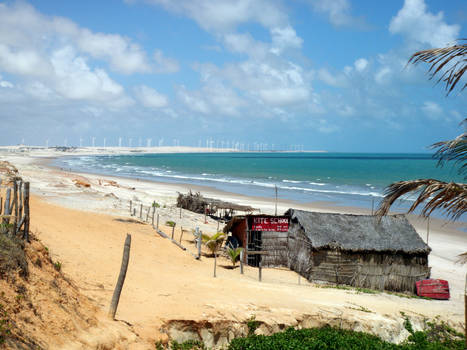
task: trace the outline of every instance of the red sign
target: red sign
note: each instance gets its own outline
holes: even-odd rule
[[[289,228],[288,218],[284,217],[253,217],[253,221],[251,230],[254,231],[280,232],[287,232]]]

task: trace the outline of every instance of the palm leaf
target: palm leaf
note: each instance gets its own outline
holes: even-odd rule
[[[429,72],[431,81],[439,72],[441,75],[436,83],[443,81],[448,94],[454,89],[467,69],[467,45],[465,44],[457,44],[455,45],[443,48],[435,48],[417,52],[410,57],[408,63],[419,64],[417,63],[424,62],[430,64]],[[466,82],[461,89],[462,90],[466,88],[467,84]],[[461,41],[465,41],[467,39],[461,39]]]
[[[237,248],[229,248],[227,251],[227,253],[234,267],[235,267],[237,261],[243,248],[239,247]]]
[[[432,145],[431,148],[439,148],[433,156],[438,159],[438,165],[443,166],[447,161],[452,161],[456,164],[462,164],[459,170],[460,174],[467,172],[467,133],[465,133],[460,135],[453,140],[445,141],[438,142]]]
[[[407,212],[412,212],[420,205],[424,203],[421,213],[422,216],[426,217],[430,215],[434,210],[439,209],[446,213],[446,215],[454,220],[458,219],[465,211],[467,207],[467,184],[450,182],[449,183],[433,179],[417,179],[419,180],[403,181],[397,182],[390,185],[385,189],[384,197],[375,215],[381,216],[386,215],[394,202],[401,197],[410,193],[419,193],[417,198]]]
[[[214,255],[221,246],[225,238],[225,233],[221,232],[219,232],[215,234],[210,236],[211,235],[202,234],[202,241],[211,252]]]

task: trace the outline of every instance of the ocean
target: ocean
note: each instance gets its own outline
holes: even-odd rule
[[[84,172],[104,174],[164,182],[200,185],[240,194],[274,198],[276,186],[279,198],[308,203],[318,201],[332,202],[337,205],[371,208],[373,201],[376,208],[383,195],[384,187],[395,181],[425,178],[433,178],[445,181],[463,182],[464,180],[450,164],[437,168],[437,161],[429,154],[318,153],[262,153],[196,153],[174,154],[144,154],[109,156],[81,156],[57,159],[55,165],[61,167]],[[408,208],[414,198],[399,201],[397,208],[401,210]],[[438,218],[443,213],[437,213]]]

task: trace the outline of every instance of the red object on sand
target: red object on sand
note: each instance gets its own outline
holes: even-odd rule
[[[417,281],[416,283],[417,295],[419,296],[431,298],[436,299],[448,300],[450,297],[449,286],[448,281],[439,279],[424,279],[426,280]]]

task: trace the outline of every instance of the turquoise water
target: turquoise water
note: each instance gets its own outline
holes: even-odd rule
[[[203,153],[201,154],[159,154],[83,157],[76,157],[58,160],[58,165],[76,170],[174,183],[184,183],[208,186],[223,190],[242,194],[269,197],[274,197],[274,189],[277,185],[279,197],[303,202],[330,201],[340,205],[351,205],[370,208],[373,199],[376,204],[382,196],[384,187],[395,181],[423,178],[435,178],[441,180],[463,182],[463,177],[457,174],[457,169],[451,166],[437,167],[437,161],[428,154],[369,154],[347,153]],[[410,198],[400,203],[402,209],[410,204]]]

